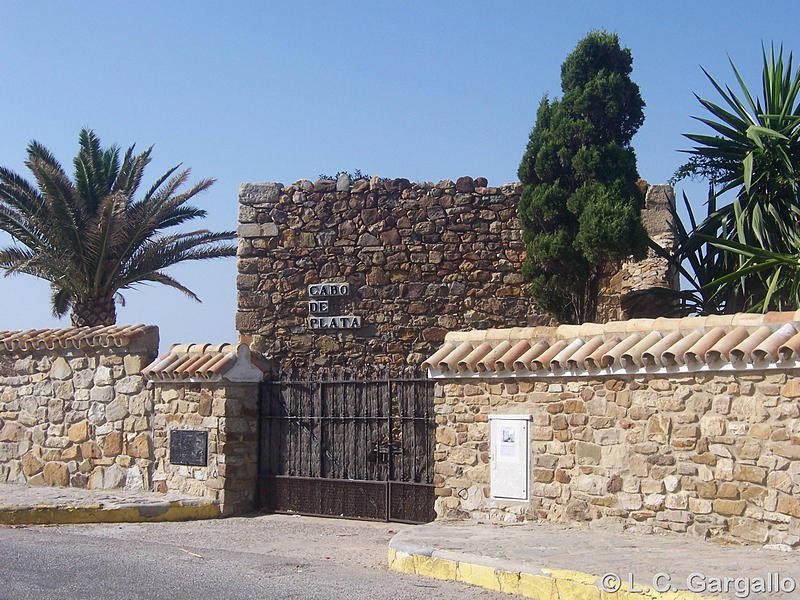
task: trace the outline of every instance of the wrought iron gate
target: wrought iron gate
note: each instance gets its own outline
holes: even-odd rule
[[[417,370],[397,375],[376,372],[368,376],[326,370],[309,377],[293,372],[285,379],[266,383],[262,394],[260,448],[260,506],[265,511],[417,523],[434,520],[433,459],[435,428],[433,409],[433,383]]]

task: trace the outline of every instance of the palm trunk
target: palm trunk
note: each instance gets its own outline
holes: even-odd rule
[[[116,316],[115,301],[113,296],[103,298],[83,298],[75,302],[72,308],[71,315],[71,322],[74,327],[91,326],[107,326],[116,324]]]

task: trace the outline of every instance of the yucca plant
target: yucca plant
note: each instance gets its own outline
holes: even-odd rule
[[[701,226],[705,234],[711,234],[725,222],[731,239],[741,244],[752,245],[775,252],[788,252],[787,232],[793,231],[800,215],[798,199],[798,172],[800,162],[800,69],[793,71],[791,52],[785,62],[782,45],[776,56],[773,46],[769,53],[762,47],[763,64],[761,97],[753,98],[734,63],[730,62],[742,94],[738,97],[728,86],[722,87],[704,70],[705,74],[724,101],[726,108],[697,96],[698,100],[717,120],[694,117],[715,131],[717,135],[685,134],[698,145],[688,151],[692,158],[676,172],[676,179],[691,175],[707,178],[718,187],[718,196],[734,190],[735,199],[710,216]]]
[[[205,211],[186,203],[192,198],[212,185],[214,179],[203,179],[182,192],[191,171],[175,166],[159,177],[140,199],[134,198],[151,157],[152,146],[140,154],[134,154],[134,146],[129,147],[120,161],[120,149],[113,145],[105,150],[92,130],[82,129],[79,136],[79,152],[74,161],[74,180],[70,179],[55,157],[40,143],[33,141],[28,145],[26,165],[35,178],[35,186],[7,168],[0,168],[0,228],[12,236],[14,245],[0,249],[0,266],[7,275],[23,273],[47,280],[51,285],[53,314],[60,317],[71,311],[72,326],[113,325],[116,321],[116,300],[121,299],[119,292],[151,281],[178,289],[197,302],[197,295],[165,272],[166,268],[183,261],[202,260],[235,255],[235,245],[227,242],[236,238],[234,231],[212,232],[203,229],[182,233],[168,233],[164,230],[207,215]]]
[[[707,217],[701,224],[694,223],[683,239],[678,237],[678,255],[685,257],[703,246],[718,255],[715,264],[716,276],[709,279],[704,262],[695,280],[702,284],[694,289],[710,301],[706,307],[726,312],[797,307],[797,300],[787,262],[798,250],[795,232],[800,214],[798,191],[800,168],[800,69],[793,69],[792,53],[785,59],[782,45],[776,54],[774,46],[768,51],[762,46],[761,96],[757,97],[749,91],[734,63],[730,63],[741,91],[739,96],[727,86],[723,87],[704,70],[706,75],[723,100],[723,106],[695,96],[715,119],[694,117],[714,130],[715,135],[685,134],[698,145],[687,151],[691,159],[677,171],[673,181],[689,176],[706,178],[718,191],[709,201],[720,205],[721,196],[730,191],[734,195],[733,200],[717,209],[712,203]]]

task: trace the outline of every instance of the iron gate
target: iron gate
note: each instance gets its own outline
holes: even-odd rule
[[[435,428],[433,409],[433,382],[416,369],[395,376],[387,372],[358,376],[338,370],[324,370],[311,377],[294,371],[285,379],[265,383],[262,395],[260,447],[260,507],[266,511],[416,523],[434,520],[433,459]]]

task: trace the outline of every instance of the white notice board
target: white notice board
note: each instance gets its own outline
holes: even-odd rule
[[[529,427],[530,415],[511,415],[489,414],[491,455],[490,472],[491,497],[495,498],[527,501],[531,498],[529,493],[530,461]]]

